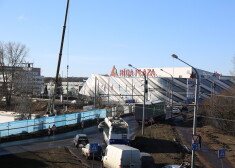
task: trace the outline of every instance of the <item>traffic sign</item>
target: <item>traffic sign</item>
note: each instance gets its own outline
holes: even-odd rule
[[[199,137],[199,135],[194,135],[193,133],[192,138],[192,143],[198,143]]]
[[[198,149],[198,143],[192,143],[192,150],[197,151]]]
[[[154,121],[153,117],[151,117],[150,122],[153,123],[154,123]]]
[[[225,158],[226,152],[226,150],[225,149],[222,149],[218,150],[218,158],[221,159]]]
[[[90,144],[90,152],[93,153],[98,152],[98,144],[96,143],[92,144]]]

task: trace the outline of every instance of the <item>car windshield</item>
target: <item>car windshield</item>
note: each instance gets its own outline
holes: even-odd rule
[[[84,140],[84,141],[88,140],[87,137],[79,137],[80,142],[81,141]]]
[[[88,143],[88,140],[80,140],[79,142],[80,144],[84,144]]]

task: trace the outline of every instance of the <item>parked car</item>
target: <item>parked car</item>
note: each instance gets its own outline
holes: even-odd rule
[[[88,145],[89,141],[88,138],[86,134],[78,134],[74,137],[73,142],[75,147],[84,147],[87,143]]]
[[[153,158],[149,153],[141,152],[140,154],[141,160],[141,164],[142,166],[140,167],[145,168],[155,168],[156,166]]]
[[[85,145],[82,149],[82,156],[83,154],[86,158],[87,159],[92,159],[93,155],[93,153],[90,152],[90,144]],[[99,144],[98,146],[98,152],[96,152],[94,153],[94,158],[100,160],[102,159],[103,151],[101,146]]]
[[[105,121],[103,121],[99,123],[98,125],[98,129],[101,133],[102,132],[105,125]]]
[[[172,113],[177,114],[179,114],[181,112],[179,108],[173,108],[172,111]]]
[[[6,97],[4,97],[6,96],[2,97],[2,101],[6,101]]]
[[[134,148],[126,145],[108,145],[105,150],[105,153],[102,159],[103,163],[103,167],[108,168],[126,167],[141,168],[141,162],[140,153],[139,149]]]

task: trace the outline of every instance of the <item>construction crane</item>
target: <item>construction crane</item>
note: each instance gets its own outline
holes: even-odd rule
[[[55,81],[55,85],[53,95],[49,102],[48,111],[51,114],[55,114],[53,113],[57,114],[57,112],[55,112],[55,98],[57,90],[58,85],[58,81],[60,68],[61,61],[63,48],[64,39],[66,27],[67,18],[69,5],[69,0],[67,0],[66,11],[64,20],[64,24],[62,33],[62,37],[61,42],[59,56],[58,61],[56,74]]]

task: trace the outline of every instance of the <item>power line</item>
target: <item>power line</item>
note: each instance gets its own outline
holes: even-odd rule
[[[235,98],[235,96],[231,96],[221,95],[213,95],[215,96],[222,97],[226,97]]]
[[[220,120],[226,121],[235,122],[235,120],[224,119],[220,118],[212,117],[208,116],[198,115],[198,117],[209,118],[209,119]]]

